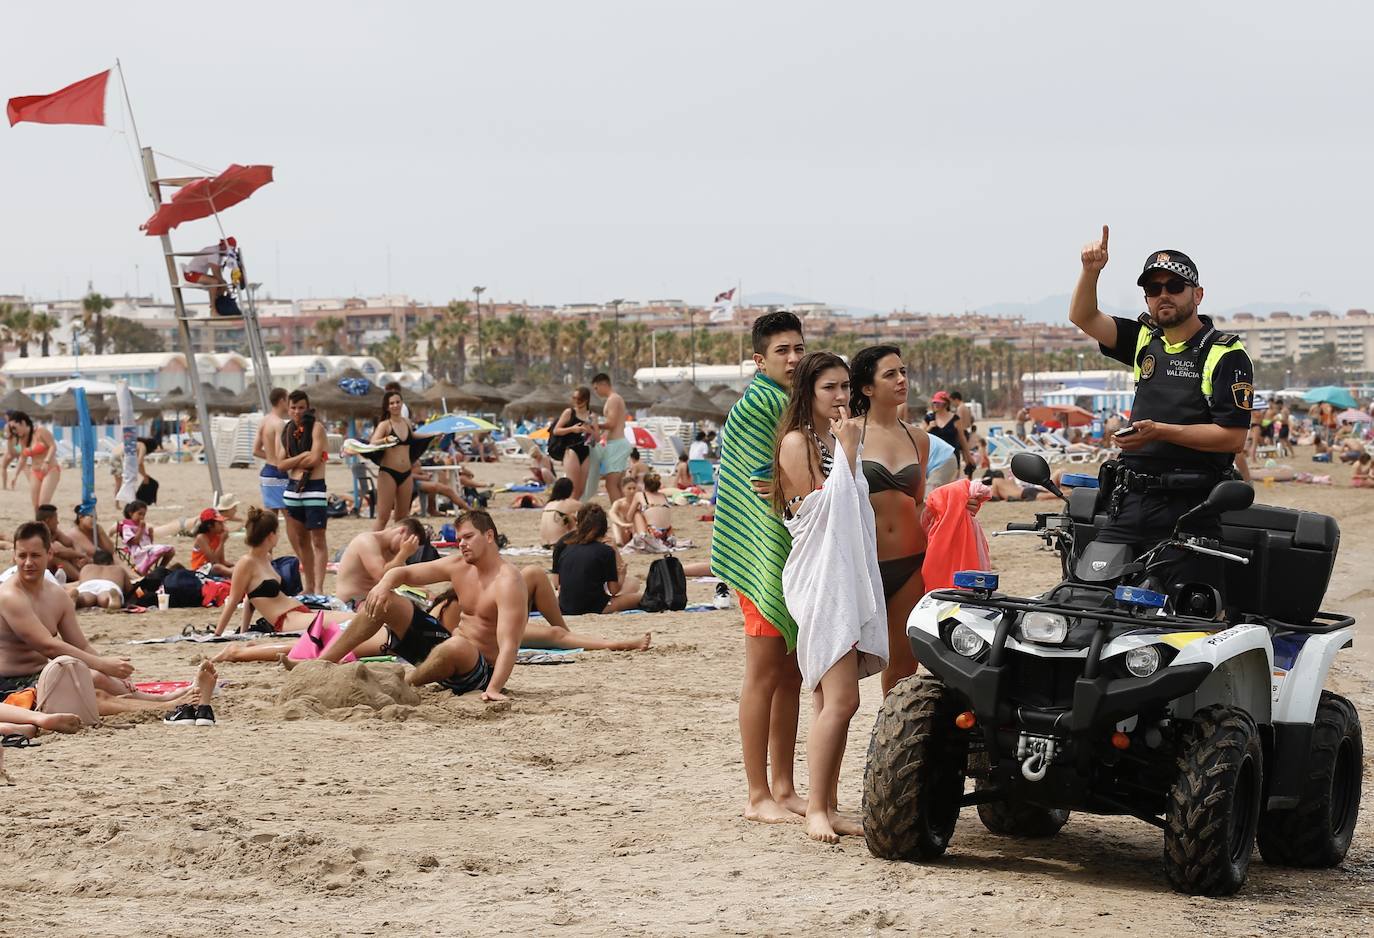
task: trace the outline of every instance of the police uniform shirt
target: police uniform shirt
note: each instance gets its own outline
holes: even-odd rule
[[[1202,327],[1184,343],[1168,344],[1162,332],[1143,321],[1114,317],[1118,336],[1114,347],[1100,346],[1102,353],[1134,369],[1136,393],[1130,419],[1185,425],[1212,423],[1229,428],[1249,428],[1253,403],[1253,366],[1241,340],[1233,334],[1218,334],[1209,317],[1199,316]],[[1140,449],[1123,455],[1123,461],[1138,471],[1157,473],[1175,469],[1208,469],[1220,472],[1232,466],[1234,455],[1229,453],[1208,453],[1161,441],[1148,443]]]

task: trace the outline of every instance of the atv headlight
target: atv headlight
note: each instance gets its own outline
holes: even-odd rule
[[[949,634],[949,643],[953,650],[965,657],[973,658],[980,654],[985,647],[987,643],[978,633],[968,626],[962,623],[957,623]]]
[[[1068,620],[1062,614],[1034,611],[1022,617],[1020,624],[1021,634],[1026,640],[1037,643],[1058,645],[1065,640],[1069,627]]]
[[[1141,678],[1148,677],[1155,673],[1160,666],[1162,658],[1159,648],[1154,645],[1149,645],[1131,649],[1125,653],[1125,664],[1128,671],[1131,675]]]

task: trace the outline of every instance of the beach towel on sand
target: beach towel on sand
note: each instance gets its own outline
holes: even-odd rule
[[[721,456],[717,481],[715,518],[711,550],[711,571],[732,589],[749,599],[769,623],[783,635],[789,651],[797,645],[797,625],[783,598],[782,571],[791,547],[791,535],[765,499],[759,498],[751,484],[751,478],[771,478],[777,427],[788,398],[787,391],[760,371],[730,410],[721,432]]]
[[[986,570],[990,564],[987,540],[975,517],[967,509],[967,501],[972,495],[985,501],[990,491],[986,485],[961,479],[931,490],[927,495],[923,522],[927,530],[928,540],[922,571],[924,587],[927,591],[952,587],[954,574],[962,570]]]
[[[836,439],[833,468],[821,488],[808,494],[786,524],[794,542],[781,576],[787,607],[798,624],[797,659],[806,689],[815,689],[825,673],[851,649],[857,650],[859,678],[879,672],[886,666],[889,655],[885,605],[876,551],[876,525],[865,478],[852,472],[841,444]]]

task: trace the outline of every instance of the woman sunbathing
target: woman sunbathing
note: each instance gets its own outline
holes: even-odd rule
[[[622,497],[612,504],[608,517],[610,528],[610,543],[614,546],[622,546],[630,542],[635,534],[643,534],[648,532],[650,526],[644,516],[644,504],[640,497],[638,482],[632,478],[625,478],[622,482]]]
[[[581,503],[572,497],[573,491],[573,481],[565,477],[557,480],[553,485],[541,514],[539,532],[539,543],[549,549],[566,534],[574,530],[576,516],[581,507]]]

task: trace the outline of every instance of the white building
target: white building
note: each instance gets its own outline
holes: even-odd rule
[[[268,362],[273,386],[292,389],[324,379],[337,377],[349,369],[356,370],[375,383],[381,383],[385,370],[381,362],[373,356],[325,355],[295,355],[291,356],[270,356]],[[256,379],[251,361],[247,363],[247,382]]]
[[[694,369],[690,364],[658,367],[641,367],[634,373],[634,380],[639,387],[655,382],[670,385],[685,381],[694,381],[698,387],[704,390],[716,385],[724,384],[737,391],[743,391],[752,380],[758,367],[751,359],[736,365],[713,365],[697,364]]]
[[[1351,309],[1343,316],[1336,316],[1326,311],[1315,311],[1306,317],[1294,316],[1286,312],[1272,312],[1267,317],[1241,312],[1217,323],[1218,329],[1239,334],[1253,360],[1257,362],[1277,362],[1292,361],[1317,350],[1320,346],[1328,344],[1335,346],[1344,366],[1351,371],[1367,373],[1374,372],[1374,316],[1364,309]]]
[[[76,376],[112,383],[122,380],[128,382],[130,389],[141,396],[156,398],[167,394],[176,388],[189,389],[191,385],[185,358],[181,353],[139,353],[135,354],[117,354],[12,358],[0,365],[0,376],[8,388],[25,389]],[[196,361],[201,381],[235,391],[243,390],[248,361],[238,353],[198,354]]]

